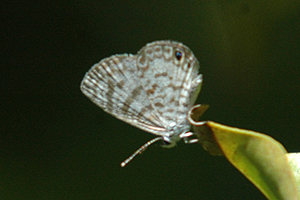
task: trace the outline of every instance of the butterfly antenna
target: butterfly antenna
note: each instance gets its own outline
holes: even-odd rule
[[[145,150],[146,150],[147,147],[156,142],[163,139],[161,138],[163,137],[157,137],[149,141],[142,146],[137,150],[129,157],[124,161],[121,163],[121,167],[125,167],[134,157],[141,153]]]

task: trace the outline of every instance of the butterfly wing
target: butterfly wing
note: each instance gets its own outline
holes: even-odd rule
[[[81,84],[81,89],[84,94],[105,111],[119,119],[139,128],[157,135],[166,136],[170,136],[175,133],[178,134],[190,128],[190,126],[187,120],[187,112],[190,106],[194,104],[202,83],[202,76],[198,74],[199,64],[197,60],[189,48],[180,43],[168,41],[159,41],[148,44],[139,51],[137,55],[133,55],[127,54],[111,56],[102,60],[91,68],[86,74]]]
[[[136,56],[125,54],[123,55],[116,55],[102,60],[91,68],[86,74],[81,84],[81,91],[97,105],[105,111],[119,119],[124,121],[141,129],[157,135],[162,135],[166,131],[161,122],[156,116],[152,114],[153,110],[154,110],[150,102],[146,93],[141,85],[137,75],[136,64]]]
[[[175,130],[177,133],[189,128],[189,125],[187,121],[187,111],[194,103],[200,91],[202,80],[202,75],[199,75],[199,63],[189,48],[181,43],[169,41],[159,41],[148,44],[138,52],[137,59],[137,73],[143,88],[146,92],[151,105],[156,112],[159,119],[168,130]]]

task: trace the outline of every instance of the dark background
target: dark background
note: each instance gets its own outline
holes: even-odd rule
[[[105,113],[81,93],[79,86],[84,74],[95,63],[104,58],[117,53],[135,53],[148,42],[163,39],[169,39],[179,41],[189,46],[200,61],[204,80],[203,86],[197,102],[209,104],[210,108],[203,116],[203,120],[210,120],[223,124],[257,131],[268,134],[283,144],[289,152],[299,151],[300,109],[299,105],[300,95],[300,38],[300,0],[293,0],[195,1],[130,1],[112,0],[108,1],[76,0],[70,1],[38,1],[32,2],[2,1],[1,12],[1,79],[0,190],[0,199],[184,199],[266,199],[261,193],[223,157],[210,156],[199,144],[185,145],[181,142],[176,148],[164,149],[156,143],[122,169],[119,164],[139,147],[154,136],[120,121]]]

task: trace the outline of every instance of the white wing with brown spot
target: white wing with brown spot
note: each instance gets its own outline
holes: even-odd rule
[[[148,98],[146,93],[141,86],[136,73],[136,56],[124,54],[125,55],[117,55],[104,59],[92,67],[86,74],[81,84],[81,89],[84,94],[105,111],[114,116],[132,125],[155,134],[159,131],[165,132],[165,130],[160,121],[150,113],[154,110],[153,109]]]
[[[187,120],[187,110],[194,104],[202,83],[202,76],[198,74],[199,68],[199,63],[189,48],[178,42],[166,41],[159,41],[148,44],[139,51],[137,55],[126,54],[120,55],[115,55],[102,60],[91,68],[86,74],[81,84],[81,89],[84,94],[105,111],[119,119],[139,128],[157,135],[169,137],[176,135],[188,130],[190,126]]]
[[[139,51],[137,58],[137,64],[138,74],[142,86],[147,93],[150,103],[157,113],[157,116],[167,129],[171,130],[176,129],[181,125],[184,126],[188,123],[186,118],[187,112],[194,103],[196,99],[195,96],[198,96],[202,81],[202,75],[198,75],[199,69],[199,63],[189,48],[179,42],[164,41],[149,43]]]

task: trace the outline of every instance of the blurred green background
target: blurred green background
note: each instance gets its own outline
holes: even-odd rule
[[[70,1],[38,1],[34,2],[2,1],[1,12],[1,39],[2,43],[1,86],[0,183],[0,199],[184,199],[266,199],[263,195],[224,158],[211,156],[198,144],[186,145],[181,142],[177,147],[170,149],[163,149],[156,143],[123,168],[119,164],[139,147],[154,136],[131,126],[114,118],[100,109],[81,93],[79,86],[84,74],[95,63],[106,57],[118,53],[135,53],[148,42],[163,39],[169,39],[179,41],[189,46],[201,63],[201,72],[204,77],[204,83],[197,102],[209,104],[210,108],[203,116],[203,120],[210,120],[223,124],[258,131],[270,135],[283,144],[289,152],[300,151],[300,119],[299,115],[300,85],[300,0],[295,0],[193,1],[189,0],[185,1],[130,1],[112,0],[108,1],[76,0]]]

